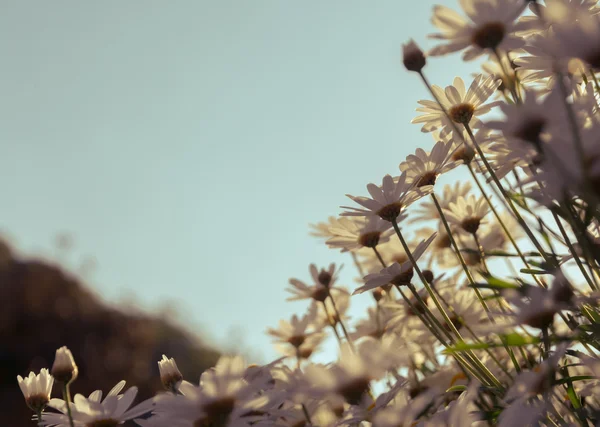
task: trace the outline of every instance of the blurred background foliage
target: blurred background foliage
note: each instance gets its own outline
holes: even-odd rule
[[[162,389],[158,372],[157,362],[164,353],[175,358],[186,380],[197,382],[201,372],[215,364],[220,353],[195,335],[177,325],[175,321],[165,314],[152,315],[131,307],[112,307],[105,303],[78,279],[59,266],[47,261],[28,259],[17,256],[8,244],[0,238],[0,412],[3,426],[32,426],[31,414],[24,401],[16,380],[17,375],[26,376],[29,372],[51,367],[56,349],[64,345],[71,349],[79,368],[79,376],[72,386],[72,393],[88,394],[97,389],[107,392],[120,380],[127,380],[127,386],[136,385],[139,389],[137,401],[150,397]],[[55,386],[52,397],[60,397],[60,390]]]

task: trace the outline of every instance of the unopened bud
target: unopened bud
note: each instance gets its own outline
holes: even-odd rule
[[[55,380],[67,384],[75,380],[78,375],[78,368],[71,352],[65,345],[57,350],[53,366],[52,365],[51,374]]]
[[[162,355],[162,360],[158,362],[159,369],[161,381],[163,385],[167,390],[171,391],[176,390],[183,379],[183,377],[177,366],[175,361],[173,358],[169,358],[168,359],[166,355]]]
[[[425,56],[423,52],[411,38],[407,44],[403,44],[403,63],[405,67],[408,71],[420,72],[426,64],[426,60]]]
[[[384,294],[384,293],[383,289],[379,288],[377,288],[372,291],[372,295],[376,302],[378,302],[383,298]]]
[[[423,273],[423,276],[430,285],[432,283],[434,279],[434,275],[432,271],[430,270],[425,270],[421,273]]]

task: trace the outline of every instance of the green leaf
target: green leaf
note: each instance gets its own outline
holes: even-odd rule
[[[516,332],[504,336],[504,342],[509,346],[521,346],[533,344],[537,344],[541,342],[540,338],[523,335]]]
[[[596,377],[594,376],[587,376],[583,375],[581,376],[574,376],[560,379],[555,382],[555,385],[558,385],[577,381],[581,381],[585,380],[596,379]]]
[[[456,385],[451,387],[446,390],[446,393],[455,392],[462,392],[468,389],[467,388],[465,385]]]
[[[523,268],[519,271],[522,273],[527,274],[537,275],[550,274],[550,273],[544,270],[540,270],[527,268]]]

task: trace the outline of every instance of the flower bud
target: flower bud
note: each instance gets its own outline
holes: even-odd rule
[[[426,64],[426,60],[425,56],[423,52],[411,38],[407,44],[403,44],[403,63],[405,67],[408,71],[420,72]]]
[[[179,385],[183,379],[183,377],[176,364],[175,360],[172,358],[167,358],[166,355],[162,355],[162,360],[158,362],[159,369],[161,381],[165,389],[172,391],[177,389]]]
[[[65,345],[56,351],[54,363],[51,370],[51,375],[58,381],[67,384],[75,380],[78,375],[78,368],[71,352]]]
[[[30,372],[29,376],[23,379],[21,376],[17,376],[18,383],[26,402],[30,409],[36,413],[41,412],[49,402],[54,380],[46,368],[40,370],[40,374],[36,375],[32,372]]]

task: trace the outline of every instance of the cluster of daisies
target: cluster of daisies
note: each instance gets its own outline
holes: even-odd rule
[[[600,7],[595,0],[460,0],[461,12],[435,5],[432,22],[439,31],[429,36],[439,42],[426,54],[412,40],[404,46],[403,65],[428,88],[432,99],[419,101],[418,116],[413,119],[434,140],[399,163],[399,171],[367,186],[367,195],[349,195],[350,203],[339,216],[313,226],[312,234],[332,248],[349,254],[358,276],[352,290],[338,284],[339,268],[310,266],[309,281],[290,279],[290,300],[309,300],[308,310],[268,330],[283,357],[265,366],[247,365],[241,357],[225,356],[195,384],[185,381],[172,358],[158,361],[165,392],[132,407],[137,388],[121,392],[125,383],[118,383],[102,401],[102,391],[71,399],[69,386],[78,374],[75,362],[66,347],[58,350],[53,368],[17,380],[39,426],[112,427],[131,419],[140,426],[200,427],[251,426],[375,426],[600,426],[600,86],[596,73],[600,63]],[[461,52],[465,61],[484,59],[482,67],[469,83],[458,77],[445,88],[430,84],[425,72],[428,58]],[[326,365],[310,360],[327,339],[339,342],[339,359]],[[370,294],[366,317],[355,320],[349,316],[350,299],[356,294]],[[440,187],[440,178],[458,170],[467,179]],[[60,384],[64,399],[50,398],[53,382]]]

